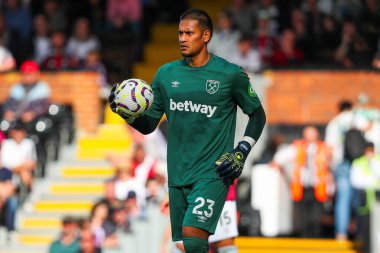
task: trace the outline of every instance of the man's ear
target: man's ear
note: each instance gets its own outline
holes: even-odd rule
[[[209,30],[205,30],[203,33],[203,40],[206,44],[207,43],[211,40],[211,31]]]

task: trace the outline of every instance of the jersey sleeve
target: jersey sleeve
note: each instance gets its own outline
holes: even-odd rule
[[[258,108],[261,106],[261,102],[253,88],[252,83],[251,85],[250,80],[246,73],[240,68],[236,73],[235,76],[232,89],[232,95],[237,104],[242,110],[245,114],[250,115]]]
[[[153,81],[151,85],[153,91],[154,99],[153,103],[151,107],[147,112],[146,115],[152,117],[156,118],[160,118],[163,116],[164,112],[164,106],[162,100],[160,87],[161,85],[160,84],[161,78],[160,80],[161,71],[161,67],[157,72]]]

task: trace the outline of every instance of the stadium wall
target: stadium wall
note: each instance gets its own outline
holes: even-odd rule
[[[260,82],[262,99],[265,100],[268,123],[273,125],[278,124],[298,125],[311,124],[326,124],[336,113],[338,102],[342,99],[349,99],[356,101],[359,94],[364,93],[369,97],[369,105],[380,107],[380,84],[380,73],[361,71],[354,72],[336,71],[268,71],[261,75],[253,75],[253,84]],[[76,116],[76,123],[79,130],[90,133],[95,132],[100,121],[101,109],[101,102],[99,98],[99,79],[97,73],[83,72],[61,72],[57,73],[42,73],[41,78],[49,84],[52,90],[52,102],[72,105]],[[19,73],[0,74],[0,103],[4,103],[9,93],[10,87],[19,81]]]
[[[369,99],[369,106],[374,106],[380,109],[380,72],[371,72],[359,71],[355,72],[323,71],[273,71],[263,74],[270,80],[268,85],[266,85],[266,97],[267,105],[266,110],[269,124],[287,124],[292,125],[315,124],[325,124],[336,115],[338,102],[343,99],[349,99],[356,103],[359,94],[365,93]]]
[[[72,105],[76,118],[76,127],[80,130],[89,133],[93,133],[95,132],[100,121],[101,109],[101,102],[99,96],[99,78],[98,74],[90,72],[59,72],[55,73],[41,73],[41,80],[46,81],[51,88],[52,94],[52,102],[68,105]],[[17,73],[0,74],[0,103],[4,103],[8,96],[10,88],[20,80],[20,75]]]

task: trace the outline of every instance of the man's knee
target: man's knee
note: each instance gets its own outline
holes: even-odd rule
[[[186,253],[208,253],[209,247],[208,240],[196,237],[184,237],[183,240],[184,245]]]

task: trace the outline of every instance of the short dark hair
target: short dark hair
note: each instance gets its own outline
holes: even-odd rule
[[[206,30],[210,30],[211,34],[210,38],[211,36],[212,38],[213,30],[213,25],[212,20],[208,13],[205,11],[201,9],[196,8],[192,8],[184,12],[180,17],[180,21],[187,19],[197,20],[199,22],[200,26],[206,29]]]
[[[352,102],[348,100],[342,100],[339,104],[339,112],[342,112],[346,110],[351,110],[353,106]]]

